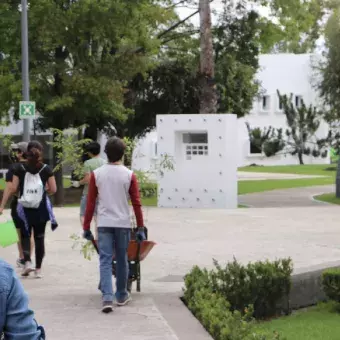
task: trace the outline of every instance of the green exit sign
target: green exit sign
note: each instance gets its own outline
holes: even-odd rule
[[[27,101],[21,101],[19,104],[19,117],[20,119],[24,119],[35,118],[36,105],[35,102]]]

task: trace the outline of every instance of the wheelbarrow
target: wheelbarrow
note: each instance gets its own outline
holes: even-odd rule
[[[141,291],[141,267],[140,263],[146,258],[156,243],[152,241],[148,241],[148,232],[146,227],[145,229],[146,240],[140,242],[136,240],[136,229],[132,229],[131,234],[131,239],[129,243],[128,250],[128,257],[129,273],[127,289],[131,293],[133,282],[136,282],[136,291],[139,292]],[[116,261],[115,256],[113,256],[112,263],[112,275],[116,278]],[[93,245],[99,255],[99,250],[96,241],[92,240]]]

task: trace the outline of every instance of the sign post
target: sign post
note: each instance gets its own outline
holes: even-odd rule
[[[35,117],[36,111],[36,107],[35,102],[29,101],[20,101],[19,106],[19,118],[22,119],[34,119]]]

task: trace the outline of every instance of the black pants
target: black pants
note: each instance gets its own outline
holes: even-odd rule
[[[30,225],[29,235],[22,231],[21,233],[22,241],[22,245],[24,256],[24,262],[31,261],[30,255],[31,249],[30,236],[33,228],[34,234],[35,248],[36,264],[36,268],[40,270],[45,253],[45,236],[46,222],[41,223]]]

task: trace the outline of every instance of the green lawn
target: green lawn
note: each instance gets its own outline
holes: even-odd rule
[[[327,177],[323,178],[312,178],[294,179],[272,180],[260,180],[238,181],[238,194],[245,194],[252,193],[261,192],[279,189],[285,189],[303,187],[309,187],[314,186],[334,184],[334,177]]]
[[[262,323],[257,327],[261,330],[265,330],[273,332],[277,332],[286,340],[340,340],[340,313],[335,312],[333,304],[324,304],[319,306],[296,312],[289,316]]]
[[[242,167],[237,170],[247,172],[272,173],[294,174],[307,175],[314,175],[329,176],[334,177],[336,170],[336,165],[322,165],[316,164],[318,165],[298,165],[276,166],[254,166]]]
[[[70,179],[68,178],[64,178],[64,188],[66,188],[70,187],[71,183]],[[0,190],[3,190],[5,187],[5,183],[4,179],[0,179]]]
[[[318,195],[314,197],[317,200],[330,203],[332,204],[336,204],[340,205],[340,198],[337,198],[335,195],[335,193],[325,193],[327,194]]]

